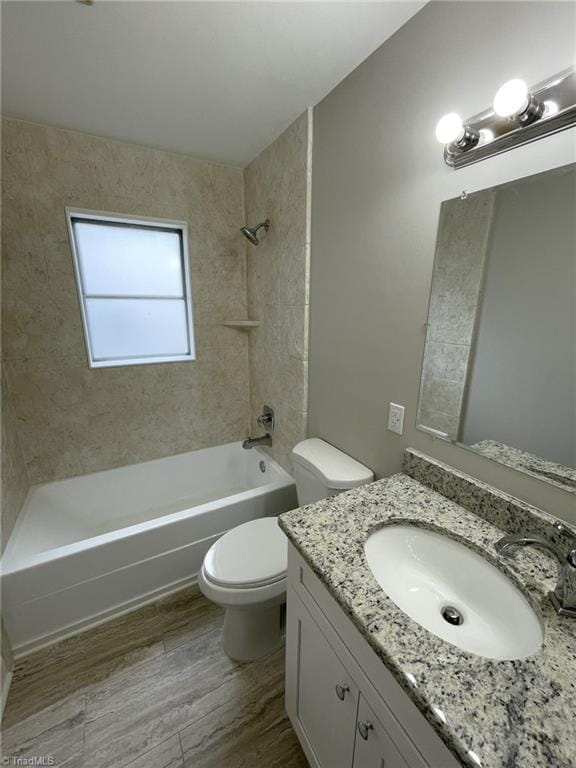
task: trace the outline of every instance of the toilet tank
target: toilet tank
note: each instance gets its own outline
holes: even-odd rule
[[[292,459],[294,476],[296,483],[299,506],[306,505],[337,494],[349,489],[366,484],[374,480],[373,472],[362,464],[333,446],[318,438],[310,438],[297,444],[292,451]]]

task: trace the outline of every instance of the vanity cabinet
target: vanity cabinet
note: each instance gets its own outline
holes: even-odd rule
[[[294,604],[296,615],[291,616],[297,623],[296,651],[299,658],[297,673],[298,719],[314,750],[321,765],[337,768],[348,768],[352,765],[359,689],[335,652],[325,639],[316,623],[302,607]]]
[[[354,750],[353,768],[403,768],[410,768],[398,750],[384,727],[379,721],[376,715],[360,695],[357,718],[357,731]]]
[[[444,744],[320,581],[291,544],[289,550],[286,646],[286,706],[288,714],[312,768],[462,768],[460,764]]]

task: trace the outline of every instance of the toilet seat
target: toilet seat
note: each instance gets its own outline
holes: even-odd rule
[[[203,594],[210,600],[226,609],[234,608],[239,609],[264,609],[284,603],[286,599],[287,577],[285,576],[270,584],[262,586],[237,588],[228,586],[224,587],[213,582],[207,574],[203,566],[198,575],[198,584]]]
[[[206,555],[202,569],[204,578],[214,586],[224,590],[251,590],[273,586],[285,581],[287,570],[287,539],[280,529],[276,517],[268,517],[250,521],[230,530],[214,543]]]

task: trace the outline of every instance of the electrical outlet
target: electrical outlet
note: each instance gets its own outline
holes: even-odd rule
[[[388,430],[401,435],[403,434],[403,430],[405,407],[391,402],[389,405],[388,426]]]

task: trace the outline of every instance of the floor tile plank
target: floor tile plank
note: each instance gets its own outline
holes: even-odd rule
[[[57,765],[70,764],[82,756],[85,718],[85,694],[72,696],[27,717],[11,727],[2,729],[2,757],[5,762],[9,758],[20,758],[20,764],[25,764],[21,758],[43,757],[52,757]],[[19,764],[16,759],[13,764]]]
[[[181,736],[185,768],[212,768],[217,765],[226,768],[269,768],[276,763],[283,767],[306,768],[307,764],[284,710],[284,653],[282,651],[267,659],[247,665],[234,678],[228,698],[220,707],[182,731]]]
[[[163,654],[162,634],[158,622],[158,614],[155,605],[150,605],[37,652],[16,663],[3,721],[5,726],[9,726],[81,690],[94,683],[105,679],[117,669],[130,668],[139,663]]]
[[[195,586],[35,654],[20,662],[15,673],[4,722],[4,754],[27,755],[53,755],[64,768],[220,768],[307,768],[305,759],[284,710],[284,673],[283,650],[258,662],[240,663],[228,659],[221,647],[222,610],[207,601]]]
[[[180,741],[178,734],[163,742],[148,752],[138,757],[136,760],[126,764],[125,768],[183,768],[183,759]]]
[[[170,651],[182,644],[190,641],[206,632],[222,626],[224,613],[221,608],[205,599],[197,586],[193,586],[165,599],[158,602],[157,607],[165,650]]]
[[[88,693],[86,735],[87,766],[112,766],[121,765],[155,746],[203,715],[219,706],[223,684],[235,677],[236,665],[222,654],[220,646],[220,631],[217,629],[203,635],[192,643],[180,647],[133,670],[124,670],[113,676],[103,685],[96,686]]]

